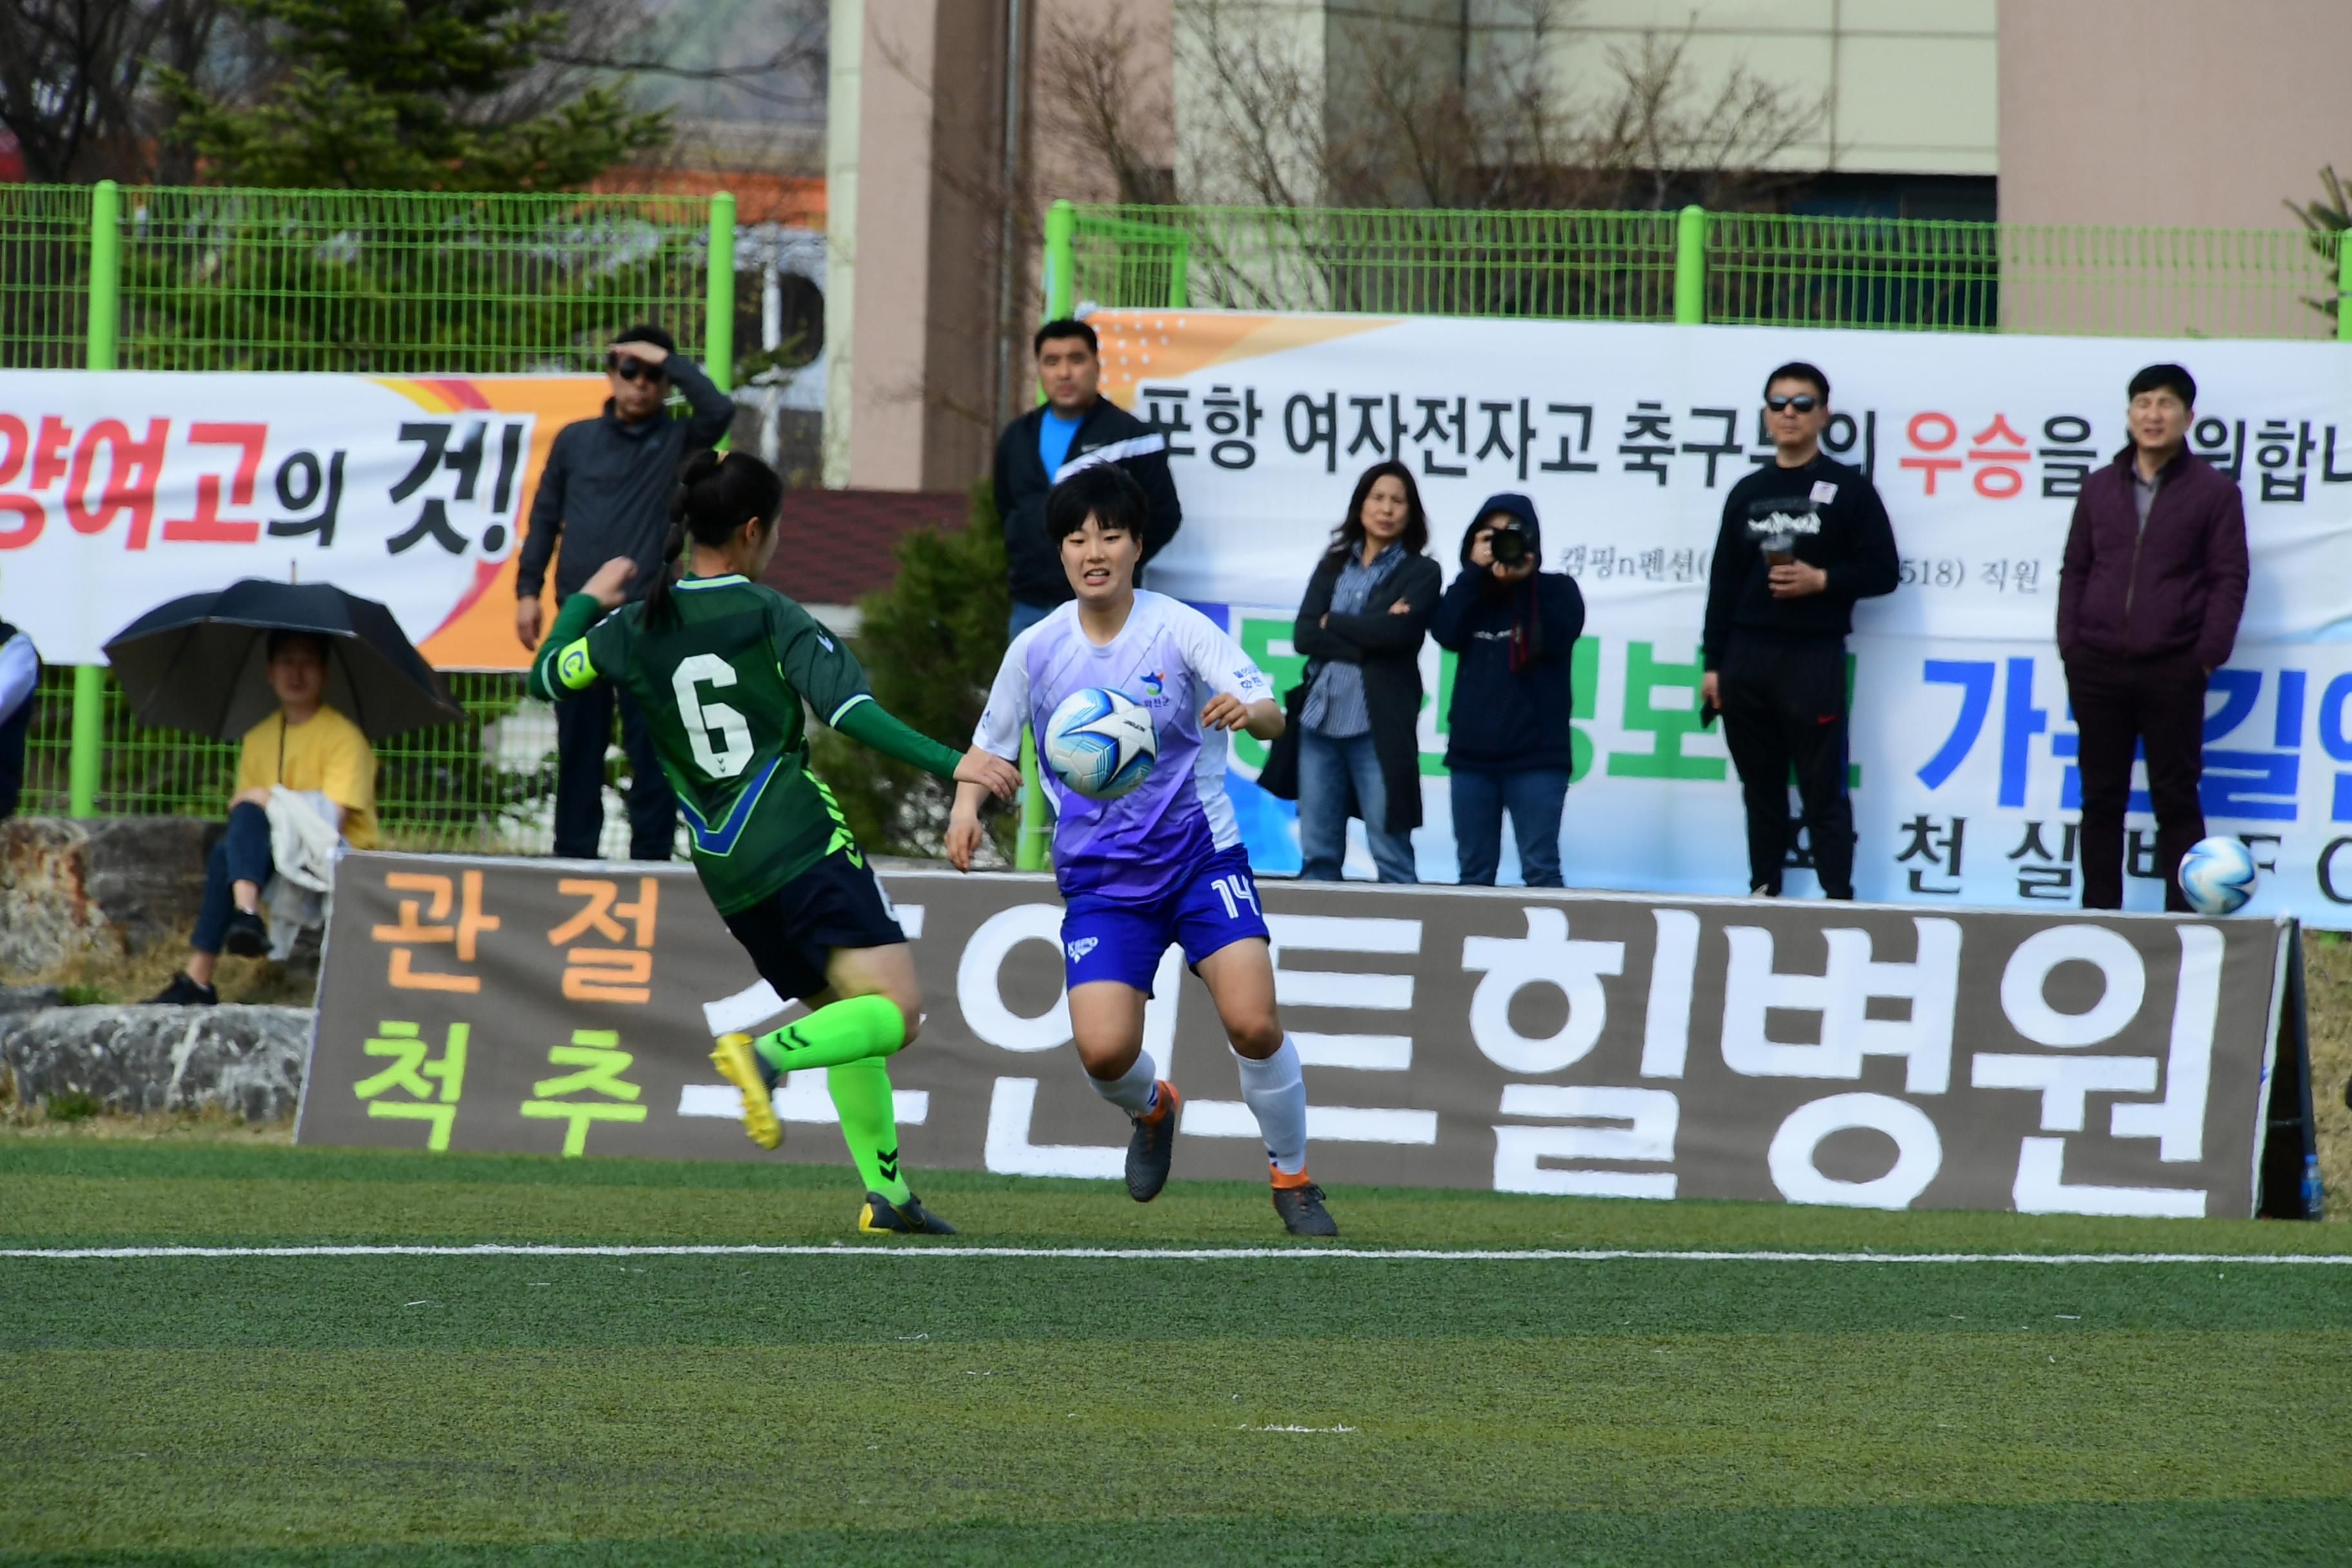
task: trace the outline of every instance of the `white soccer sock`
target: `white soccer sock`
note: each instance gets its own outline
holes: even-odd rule
[[[1136,1060],[1128,1071],[1117,1079],[1106,1079],[1088,1076],[1088,1080],[1097,1094],[1132,1117],[1143,1117],[1150,1109],[1154,1099],[1157,1073],[1156,1065],[1148,1051],[1139,1051]]]
[[[1291,1038],[1286,1034],[1280,1048],[1266,1059],[1254,1059],[1236,1054],[1243,1098],[1257,1120],[1274,1169],[1286,1175],[1296,1175],[1306,1167],[1307,1109],[1300,1059]]]

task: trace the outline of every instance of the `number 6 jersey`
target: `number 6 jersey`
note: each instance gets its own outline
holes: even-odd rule
[[[643,706],[650,737],[688,820],[695,865],[714,904],[723,915],[756,903],[837,848],[856,851],[854,839],[829,791],[810,769],[803,700],[836,730],[852,710],[873,701],[862,668],[849,650],[803,607],[770,588],[732,574],[679,580],[671,588],[677,618],[656,629],[644,626],[644,603],[625,604],[552,654],[550,687],[578,691],[602,678],[630,690]],[[956,753],[934,745],[936,754],[909,759],[940,774],[952,770]]]

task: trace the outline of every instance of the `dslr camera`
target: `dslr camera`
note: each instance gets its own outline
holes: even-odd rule
[[[1533,552],[1530,540],[1522,524],[1512,519],[1500,519],[1490,526],[1488,546],[1493,563],[1497,566],[1517,567],[1530,558]]]

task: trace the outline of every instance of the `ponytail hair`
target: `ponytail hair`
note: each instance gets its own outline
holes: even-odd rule
[[[658,570],[649,584],[645,600],[644,623],[648,628],[672,624],[677,616],[671,587],[672,567],[684,552],[688,540],[715,547],[722,545],[749,520],[770,527],[779,513],[783,491],[782,481],[772,468],[753,456],[705,449],[693,453],[681,464],[668,509],[670,520]]]

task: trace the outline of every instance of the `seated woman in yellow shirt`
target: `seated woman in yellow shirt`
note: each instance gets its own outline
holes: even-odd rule
[[[325,795],[345,841],[356,848],[373,847],[376,841],[374,801],[375,758],[363,732],[350,719],[323,702],[327,651],[320,638],[301,632],[275,632],[268,643],[268,677],[281,708],[244,735],[226,832],[213,850],[188,963],[152,1003],[211,1005],[219,999],[211,979],[221,951],[255,957],[267,950],[267,935],[258,910],[261,891],[272,874],[271,835],[266,809],[273,785]]]

